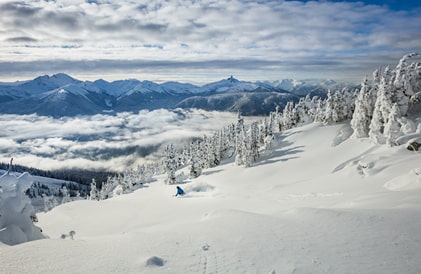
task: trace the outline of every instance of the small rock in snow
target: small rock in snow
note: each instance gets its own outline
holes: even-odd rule
[[[149,266],[157,266],[161,267],[164,266],[165,262],[162,258],[155,256],[154,256],[150,258],[146,261],[146,265]]]

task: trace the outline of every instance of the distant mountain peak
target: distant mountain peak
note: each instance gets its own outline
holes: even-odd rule
[[[240,81],[232,76],[234,75],[231,75],[227,80],[231,82],[231,83],[235,83]]]

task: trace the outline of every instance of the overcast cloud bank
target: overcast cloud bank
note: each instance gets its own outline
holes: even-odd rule
[[[362,2],[298,1],[214,1],[208,0],[188,1],[164,0],[142,1],[91,1],[73,0],[59,1],[4,1],[0,6],[2,13],[0,20],[0,76],[3,80],[16,79],[25,79],[36,75],[66,72],[85,79],[102,77],[112,79],[131,77],[153,80],[166,80],[209,81],[231,73],[245,80],[274,80],[282,78],[330,78],[360,81],[362,75],[369,73],[379,65],[390,64],[407,52],[421,51],[421,8],[415,2],[412,9],[400,10],[389,9],[387,5],[375,5]]]
[[[208,112],[200,110],[180,110],[170,111],[161,109],[152,111],[141,111],[137,114],[127,113],[119,113],[115,116],[103,115],[56,119],[49,117],[33,115],[0,115],[0,123],[2,127],[0,134],[0,161],[8,163],[12,156],[17,164],[48,170],[66,168],[101,169],[118,171],[153,160],[162,155],[162,145],[169,143],[175,143],[180,144],[192,138],[199,138],[219,130],[224,126],[236,121],[237,115],[233,113],[215,112]]]

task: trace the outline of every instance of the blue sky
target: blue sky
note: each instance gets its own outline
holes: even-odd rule
[[[399,11],[406,10],[412,10],[412,9],[421,7],[421,1],[415,0],[378,0],[364,1],[360,1],[356,0],[358,1],[344,1],[347,2],[362,2],[369,5],[373,5],[386,6],[389,8],[393,10],[401,10]],[[345,2],[343,1],[336,1],[336,0],[333,2]]]
[[[0,1],[0,82],[34,78],[39,75],[62,72],[70,74],[80,79],[96,79],[101,78],[109,80],[133,78],[160,81],[176,80],[184,82],[202,83],[221,79],[231,75],[244,80],[278,80],[286,78],[304,79],[309,78],[326,78],[358,82],[379,66],[395,65],[401,56],[410,52],[421,52],[421,1],[412,0],[360,1],[291,1],[233,0],[225,1],[203,0],[122,0],[118,1],[108,0],[66,0],[48,1],[44,0],[12,1]]]

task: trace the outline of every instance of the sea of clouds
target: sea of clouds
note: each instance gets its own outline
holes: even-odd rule
[[[16,164],[47,170],[52,170],[64,168],[77,168],[116,171],[121,171],[130,167],[156,160],[163,155],[163,149],[167,143],[173,143],[181,146],[194,138],[200,138],[222,129],[223,127],[236,122],[238,114],[225,112],[211,112],[200,110],[168,110],[160,109],[152,111],[143,110],[135,114],[127,112],[110,115],[102,115],[53,118],[34,114],[28,115],[12,115],[6,114],[0,115],[0,162],[8,162],[12,156]]]

